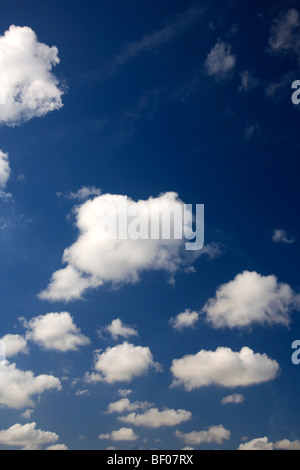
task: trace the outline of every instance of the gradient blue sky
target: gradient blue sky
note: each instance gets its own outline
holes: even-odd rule
[[[300,11],[296,1],[154,1],[121,0],[85,2],[81,0],[27,1],[11,0],[0,5],[0,36],[12,25],[32,28],[40,43],[57,47],[60,63],[52,69],[63,92],[61,109],[13,125],[2,120],[0,149],[9,155],[11,174],[4,191],[12,196],[1,199],[0,261],[1,337],[10,334],[26,336],[24,321],[53,312],[69,312],[75,324],[91,342],[75,351],[58,351],[44,347],[27,337],[27,354],[21,353],[8,359],[21,371],[52,375],[61,381],[61,390],[49,390],[31,397],[35,406],[13,407],[1,402],[1,430],[6,431],[16,424],[36,423],[36,428],[59,435],[56,442],[72,449],[104,449],[111,446],[120,449],[180,449],[188,445],[197,449],[237,449],[239,445],[265,436],[271,446],[284,439],[300,441],[299,404],[300,367],[291,362],[291,343],[299,338],[299,229],[299,107],[291,102],[291,83],[300,78]],[[184,203],[205,203],[205,245],[212,247],[212,256],[201,255],[193,264],[194,273],[179,269],[172,285],[165,270],[145,270],[137,283],[107,284],[85,292],[82,299],[50,301],[37,296],[46,288],[53,273],[63,267],[62,256],[64,249],[76,241],[78,233],[72,208],[81,203],[69,196],[84,186],[98,188],[104,194],[126,195],[134,200],[156,197],[165,192],[175,191]],[[188,309],[200,313],[208,300],[215,297],[217,289],[246,271],[259,274],[262,281],[268,275],[290,287],[292,300],[282,307],[290,325],[252,322],[243,327],[215,328],[202,312],[195,326],[178,331],[169,323],[169,319]],[[238,353],[244,346],[277,362],[279,367],[275,378],[246,386],[225,387],[215,384],[187,390],[181,385],[172,388],[172,361],[203,350],[212,351],[222,346]],[[94,351],[123,344],[124,339],[96,333],[117,318],[139,332],[126,340],[131,344],[149,348],[160,369],[151,368],[144,374],[129,381],[86,383],[85,374],[93,371]],[[105,414],[109,403],[121,400],[119,389],[131,389],[130,403],[149,401],[158,410],[185,410],[191,413],[190,419],[175,425],[152,427],[124,423],[116,413]],[[214,439],[193,444],[175,434],[208,431],[219,424],[231,434],[218,442]],[[97,438],[126,426],[138,436],[133,442]],[[222,404],[221,398],[235,394],[244,395],[242,403]],[[275,315],[276,306],[270,301],[268,305],[270,316]],[[29,418],[22,415],[27,408],[33,410]],[[8,448],[0,434],[0,449]],[[253,312],[258,305],[249,305]]]

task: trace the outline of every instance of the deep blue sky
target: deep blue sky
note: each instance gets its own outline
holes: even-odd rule
[[[299,149],[299,109],[291,101],[291,82],[300,78],[300,52],[290,50],[268,53],[272,24],[290,9],[297,8],[297,2],[221,1],[217,2],[187,1],[69,1],[11,1],[0,5],[0,35],[12,25],[31,27],[41,42],[58,48],[60,64],[52,70],[65,88],[62,108],[41,118],[34,118],[20,126],[0,128],[0,148],[9,154],[12,173],[6,189],[13,195],[13,202],[0,202],[6,228],[0,231],[0,282],[1,314],[0,335],[25,333],[18,317],[30,318],[52,312],[68,311],[91,343],[76,352],[45,351],[30,342],[30,353],[12,358],[19,369],[69,378],[62,382],[62,390],[45,392],[37,402],[29,422],[36,421],[38,429],[58,433],[60,442],[72,449],[102,449],[112,445],[118,448],[182,448],[185,444],[173,435],[177,428],[182,432],[198,431],[221,424],[232,433],[230,439],[222,444],[202,444],[199,448],[236,449],[245,435],[248,441],[265,436],[271,441],[300,439],[298,388],[300,384],[300,367],[291,363],[291,343],[299,337],[300,320],[296,311],[291,311],[291,327],[254,325],[244,329],[212,329],[201,317],[195,328],[175,332],[168,320],[186,309],[199,311],[220,285],[230,281],[245,270],[255,271],[263,276],[272,275],[299,292]],[[85,293],[85,299],[67,303],[60,301],[52,303],[38,298],[38,293],[45,288],[53,272],[61,268],[62,251],[75,241],[77,233],[71,213],[74,201],[56,195],[76,191],[83,186],[96,186],[104,193],[125,194],[135,200],[156,197],[164,191],[175,191],[185,203],[205,203],[205,244],[218,243],[222,252],[213,259],[201,257],[194,263],[195,273],[177,272],[173,287],[168,282],[165,272],[145,272],[138,283],[115,289],[108,285]],[[187,392],[182,386],[171,388],[171,360],[203,350],[215,350],[220,345],[238,352],[244,345],[279,362],[280,375],[272,381],[243,388],[225,389],[215,385]],[[128,383],[71,384],[92,369],[94,350],[116,345],[111,339],[99,338],[96,331],[118,317],[127,325],[135,325],[140,337],[129,339],[134,344],[149,347],[155,360],[163,366],[163,372],[151,372]],[[159,408],[185,409],[192,413],[192,419],[177,426],[154,429],[132,426],[140,438],[130,443],[99,440],[97,436],[123,427],[114,414],[103,414],[109,403],[118,399],[118,388],[131,388],[131,401],[149,401]],[[224,76],[210,75],[204,62],[217,41],[228,44],[236,61],[232,70]],[[174,29],[169,39],[143,49],[115,66],[115,57],[125,54],[128,43],[140,44],[144,37],[163,30],[168,24]],[[27,421],[20,416],[24,409],[0,408],[2,430]],[[232,393],[241,393],[246,398],[242,404],[222,405],[219,400]],[[274,243],[271,238],[275,229],[285,230],[295,243]],[[248,71],[256,81],[251,89],[240,91],[241,73]],[[185,13],[192,7],[200,12],[189,24],[178,26]],[[266,90],[271,83],[284,83],[273,96],[268,96]],[[76,396],[77,389],[88,389],[89,395]]]

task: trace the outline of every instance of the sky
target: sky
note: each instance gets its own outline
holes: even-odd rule
[[[0,449],[95,450],[112,449],[180,449],[285,450],[300,449],[299,399],[300,373],[300,348],[299,218],[300,24],[300,9],[297,1],[153,1],[121,0],[85,2],[81,0],[27,1],[11,0],[0,5],[0,388]],[[99,231],[100,216],[126,199],[133,211],[167,210],[173,204],[188,205],[204,204],[204,246],[201,250],[186,251],[184,239],[104,239]]]

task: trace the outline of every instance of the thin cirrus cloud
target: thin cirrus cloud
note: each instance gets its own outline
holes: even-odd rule
[[[35,376],[32,371],[25,371],[18,369],[14,363],[10,363],[7,361],[2,361],[0,364],[0,404],[9,408],[19,409],[27,407],[33,407],[34,403],[32,399],[33,396],[39,396],[46,391],[53,389],[60,391],[61,389],[61,385],[60,380],[52,375],[40,374],[42,375]]]
[[[146,374],[151,367],[159,371],[159,365],[154,362],[152,354],[148,347],[136,346],[125,341],[123,343],[111,348],[110,346],[103,352],[99,351],[95,351],[95,361],[94,368],[96,372],[86,374],[85,379],[88,382],[99,382],[103,381],[111,384],[118,382],[131,382],[136,377]]]
[[[213,443],[222,444],[226,440],[230,440],[230,431],[226,429],[223,425],[210,426],[207,430],[194,431],[187,433],[183,433],[179,431],[176,431],[175,434],[178,438],[182,440],[188,445],[200,445],[204,443]]]
[[[0,124],[5,124],[9,126],[14,126],[27,121],[34,117],[40,117],[45,115],[51,111],[60,109],[63,106],[61,97],[63,93],[58,80],[51,72],[51,69],[59,63],[58,51],[55,46],[51,47],[39,42],[34,31],[29,27],[23,27],[12,25],[0,38],[0,65],[1,73],[0,80],[1,100],[0,113]]]
[[[130,42],[122,49],[120,53],[115,56],[102,72],[103,74],[108,76],[114,73],[127,62],[134,57],[136,57],[143,52],[155,50],[166,44],[174,38],[182,33],[196,23],[201,16],[204,9],[194,6],[176,17],[165,26],[164,28],[153,31],[145,35],[139,40]]]
[[[147,220],[152,230],[151,222],[153,214],[166,220],[174,206],[184,208],[184,204],[179,198],[177,193],[167,192],[155,198],[150,196],[148,200],[134,201],[126,196],[108,194],[104,194],[88,200],[74,208],[76,223],[79,235],[74,244],[64,250],[63,261],[67,266],[54,272],[46,289],[39,294],[40,299],[55,301],[61,300],[68,301],[81,299],[83,294],[89,289],[94,289],[107,283],[118,284],[134,283],[138,282],[142,273],[150,270],[167,272],[171,280],[179,269],[186,267],[190,267],[197,257],[206,255],[211,258],[220,253],[217,244],[209,244],[197,251],[185,251],[185,238],[174,238],[164,239],[160,236],[156,238],[152,237],[145,239],[132,239],[128,237],[121,238],[114,235],[116,220],[127,220],[128,214],[138,214],[137,220]],[[188,209],[180,221],[177,217],[174,226],[176,231],[191,236],[192,211]]]
[[[81,347],[90,344],[90,339],[84,336],[74,322],[72,317],[69,312],[52,312],[32,318],[30,321],[24,321],[24,325],[27,330],[26,339],[35,342],[44,349],[49,350],[56,350],[61,352],[72,351],[76,351]]]
[[[216,351],[200,350],[196,355],[186,355],[180,359],[176,359],[172,361],[171,371],[174,377],[172,387],[183,385],[186,390],[189,391],[206,386],[216,385],[229,388],[238,387],[243,387],[266,382],[273,380],[278,375],[279,369],[279,365],[275,360],[271,359],[265,354],[255,353],[249,347],[243,347],[240,351],[234,352],[230,348],[222,347],[218,347]]]
[[[215,328],[230,327],[228,328],[240,327],[238,328],[247,327],[253,324],[270,325],[279,324],[277,325],[289,326],[291,319],[291,311],[294,309],[299,309],[299,297],[288,284],[280,283],[275,275],[263,276],[256,272],[244,271],[236,276],[233,280],[218,287],[215,297],[208,300],[201,311],[206,315],[206,321]]]

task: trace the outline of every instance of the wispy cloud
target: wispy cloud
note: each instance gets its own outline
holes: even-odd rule
[[[202,8],[196,7],[192,7],[180,15],[161,30],[157,30],[143,36],[141,40],[128,43],[118,55],[114,57],[111,63],[111,72],[113,72],[119,67],[125,63],[131,58],[136,56],[144,51],[156,49],[170,41],[175,36],[182,33],[198,19],[202,12]]]

